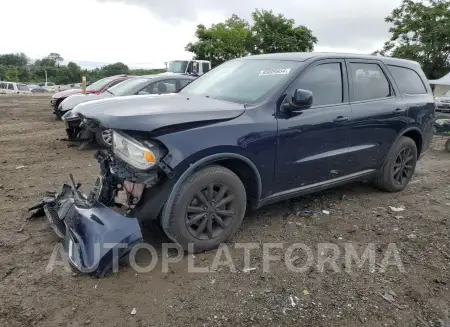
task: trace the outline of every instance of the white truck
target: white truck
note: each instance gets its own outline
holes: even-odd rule
[[[211,62],[204,60],[176,60],[170,61],[165,63],[166,67],[168,73],[184,74],[193,75],[197,75],[199,76],[211,70]]]

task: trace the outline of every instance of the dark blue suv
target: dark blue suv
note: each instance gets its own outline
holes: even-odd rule
[[[403,190],[413,175],[418,157],[427,150],[432,138],[432,126],[435,105],[431,89],[418,63],[405,60],[374,56],[310,53],[280,53],[245,57],[227,62],[198,78],[178,93],[155,96],[135,96],[107,99],[81,104],[78,112],[84,124],[93,131],[104,128],[113,129],[113,146],[111,150],[101,150],[96,154],[101,166],[101,174],[93,191],[86,198],[72,186],[76,199],[71,210],[61,210],[62,195],[58,205],[53,202],[51,215],[61,226],[60,235],[83,244],[79,257],[88,256],[83,248],[89,247],[86,240],[97,238],[106,239],[107,234],[114,226],[113,219],[124,226],[132,221],[158,220],[167,236],[187,250],[201,251],[213,248],[232,237],[241,225],[246,209],[256,209],[264,205],[362,179],[372,179],[377,187],[384,191],[395,192]],[[134,222],[110,243],[126,240],[131,244],[139,240],[140,235]]]

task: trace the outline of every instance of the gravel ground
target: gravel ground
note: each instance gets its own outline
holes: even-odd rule
[[[48,97],[4,97],[0,98],[0,240],[0,326],[293,326],[450,326],[450,218],[449,153],[444,151],[442,139],[436,138],[431,149],[419,163],[414,178],[405,191],[395,194],[381,193],[364,182],[263,208],[249,215],[235,238],[228,245],[236,272],[223,265],[214,271],[203,273],[188,272],[189,260],[197,267],[212,267],[217,250],[185,258],[171,265],[168,272],[162,272],[160,260],[151,272],[138,273],[129,267],[122,268],[120,272],[104,279],[76,275],[57,265],[52,271],[45,270],[58,240],[44,218],[28,219],[27,208],[39,201],[45,190],[59,190],[71,171],[88,188],[99,170],[91,149],[80,151],[64,142],[64,124],[52,116]],[[303,243],[312,249],[314,264],[302,272],[291,272],[283,260],[271,262],[270,271],[263,271],[263,242],[283,242],[284,249],[295,243]],[[346,245],[350,242],[360,255],[372,243],[376,260],[372,268],[367,261],[360,268],[345,261]],[[335,269],[328,264],[323,271],[316,263],[331,253],[319,248],[318,243],[334,243],[340,252]],[[244,271],[244,257],[242,249],[235,249],[234,243],[258,243],[260,247],[252,252],[251,271]],[[388,253],[401,259],[401,265],[383,266],[383,260]],[[140,265],[152,258],[142,252],[138,257]],[[296,267],[304,265],[306,257],[299,254]],[[394,212],[389,206],[406,208],[401,212]],[[271,250],[272,255],[283,254],[281,250]]]

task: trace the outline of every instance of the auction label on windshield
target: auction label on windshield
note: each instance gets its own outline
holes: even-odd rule
[[[290,69],[267,69],[269,70],[264,70],[260,71],[259,76],[279,75],[286,75],[290,73]]]

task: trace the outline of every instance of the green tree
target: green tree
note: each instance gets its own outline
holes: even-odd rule
[[[128,74],[129,72],[129,67],[126,65],[120,62],[118,62],[116,63],[104,66],[100,69],[101,74],[105,77],[108,76],[118,75],[121,74]]]
[[[245,20],[235,15],[223,22],[218,24],[214,24],[208,28],[204,25],[198,25],[196,31],[196,36],[198,40],[187,44],[186,51],[194,53],[194,58],[199,59],[210,60],[214,66],[228,60],[252,54],[301,51],[312,51],[317,40],[310,30],[304,26],[295,26],[294,20],[285,18],[282,14],[276,15],[271,11],[260,10],[256,10],[252,14],[253,22],[252,26]]]
[[[11,53],[7,54],[4,54],[0,55],[0,65],[9,66],[22,67],[27,65],[29,61],[29,58],[23,53]]]
[[[308,28],[301,25],[295,27],[295,21],[292,19],[288,19],[281,14],[275,15],[272,11],[260,10],[256,10],[252,13],[253,25],[251,29],[253,33],[253,47],[251,50],[251,54],[290,52],[308,52],[313,51],[314,47],[318,40]]]
[[[73,62],[69,62],[67,65],[67,73],[69,81],[69,83],[71,83],[80,82],[82,78],[82,74],[80,66]]]
[[[63,60],[63,59],[59,53],[50,53],[47,57],[47,59],[49,59],[53,61],[54,62],[59,65]]]
[[[450,0],[430,0],[426,2],[409,0],[403,0],[402,4],[391,12],[391,14],[384,20],[392,25],[390,29],[391,37],[385,44],[382,50],[374,52],[378,54],[414,60],[419,62],[428,78],[432,79],[439,78],[446,74],[450,68],[449,62],[450,50]]]
[[[222,23],[214,24],[209,28],[207,28],[201,24],[197,26],[196,34],[198,41],[194,43],[189,43],[186,47],[186,51],[193,52],[196,59],[211,60],[213,67],[225,61],[235,58],[244,56],[248,54],[249,43],[251,39],[251,34],[250,27],[247,21],[238,17],[237,15],[231,15],[233,16]]]

